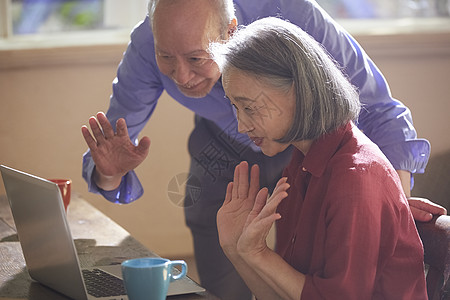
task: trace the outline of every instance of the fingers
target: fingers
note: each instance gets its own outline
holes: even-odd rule
[[[272,195],[269,199],[268,201],[269,201],[279,193],[287,190],[291,186],[287,183],[287,179],[286,177],[282,177],[277,183],[277,184],[272,193]]]
[[[278,182],[276,187],[270,198],[267,201],[267,203],[262,203],[263,199],[258,197],[260,197],[260,193],[259,192],[257,201],[259,206],[260,212],[256,219],[261,219],[266,218],[276,213],[278,207],[282,200],[288,196],[287,190],[289,189],[290,185],[286,182],[288,178],[281,178]],[[265,195],[266,199],[267,199],[267,194]],[[255,205],[256,207],[256,202]]]
[[[421,222],[430,222],[433,217],[433,215],[432,214],[414,207],[410,207],[411,212],[413,216],[414,220]]]
[[[93,116],[91,117],[90,117],[88,122],[91,129],[93,135],[98,144],[105,140],[105,138],[101,129],[98,123],[96,118]]]
[[[432,219],[433,215],[447,215],[447,210],[443,207],[425,198],[414,197],[410,197],[408,200],[410,207],[411,212],[413,216],[416,221],[424,222],[428,222]]]
[[[245,199],[250,197],[250,198],[254,199],[259,190],[259,166],[255,164],[252,167],[250,173],[250,185],[249,182],[249,167],[248,162],[244,161],[236,166],[234,173],[234,177],[233,181],[234,183],[233,198]]]
[[[232,196],[235,199],[243,199],[247,198],[249,188],[248,177],[248,163],[244,161],[239,164],[235,167],[234,176],[233,183],[234,181]]]
[[[281,219],[281,215],[278,213],[275,213],[271,214],[266,217],[260,219],[259,222],[259,226],[263,227],[261,228],[266,228],[266,230],[270,229],[274,222],[280,219]]]
[[[248,163],[244,161],[237,165],[235,169],[233,181],[227,187],[227,194],[224,202],[226,203],[232,201],[232,199],[254,199],[253,209],[252,210],[255,215],[261,214],[262,210],[266,210],[266,214],[264,216],[275,212],[277,207],[282,200],[288,195],[286,191],[290,186],[287,182],[287,178],[284,177],[279,180],[269,201],[267,201],[268,192],[267,188],[259,189],[259,174],[260,174],[258,165],[253,165],[250,172],[250,183],[249,185],[248,167]],[[266,207],[269,202],[275,202],[267,207]]]
[[[268,189],[266,188],[262,188],[258,193],[256,197],[255,203],[253,208],[253,212],[254,211],[259,214],[266,204],[268,195]]]
[[[121,118],[117,120],[116,125],[116,132],[118,136],[128,136],[128,131],[125,119]]]
[[[248,192],[248,196],[253,199],[255,198],[260,189],[260,175],[259,166],[256,164],[252,166],[250,174],[250,186]]]
[[[96,142],[97,144],[101,143],[107,139],[113,138],[115,136],[115,132],[106,116],[103,112],[99,112],[94,116],[90,117],[88,122],[92,133],[88,135],[89,129],[85,126],[82,127],[82,132],[85,139],[88,144],[93,146],[93,142]],[[124,119],[118,119],[117,123],[119,130],[122,135],[128,135],[126,124]]]
[[[151,143],[149,138],[147,137],[143,137],[139,142],[138,147],[137,145],[136,151],[140,153],[142,155],[147,155],[148,153],[149,148]]]
[[[97,146],[97,142],[96,141],[92,136],[87,126],[83,125],[81,129],[82,133],[83,136],[88,146],[91,150],[95,150]]]
[[[233,182],[230,182],[227,186],[225,198],[224,203],[224,205],[230,202],[232,199]]]
[[[102,112],[100,112],[96,114],[98,122],[102,128],[103,134],[106,139],[114,137],[115,134],[113,129],[105,114]]]
[[[239,164],[239,169],[238,184],[236,185],[238,197],[241,199],[246,199],[248,195],[249,190],[248,173],[248,163],[244,161]]]
[[[264,218],[270,216],[270,215],[275,213],[278,206],[284,198],[285,199],[288,195],[289,194],[285,191],[281,191],[281,192],[271,196],[262,210],[259,216],[260,218]]]
[[[429,213],[431,214],[440,215],[445,215],[447,214],[447,210],[443,207],[429,200],[429,199],[417,197],[409,197],[408,200],[410,206]]]
[[[238,197],[238,187],[237,187],[239,184],[239,177],[240,173],[239,172],[240,164],[239,164],[235,167],[233,181],[232,197],[233,199],[237,199]]]

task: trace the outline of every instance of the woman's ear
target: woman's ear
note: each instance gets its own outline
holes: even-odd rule
[[[232,37],[234,33],[237,29],[237,19],[235,18],[233,19],[232,19],[228,26],[228,38]]]

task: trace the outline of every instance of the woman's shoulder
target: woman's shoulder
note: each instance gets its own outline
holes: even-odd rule
[[[391,164],[383,153],[375,143],[373,142],[353,124],[353,127],[348,131],[343,139],[341,144],[330,161],[329,167],[333,169],[351,170],[368,171],[368,170],[375,171],[376,169],[380,169],[384,171],[390,170],[394,170]]]
[[[360,189],[362,193],[370,190],[372,194],[377,190],[385,190],[385,195],[391,194],[386,191],[391,191],[396,195],[401,192],[401,185],[397,173],[392,165],[376,144],[375,144],[360,131],[357,128],[352,130],[350,135],[344,139],[341,145],[330,160],[325,171],[330,181],[336,183],[340,186],[355,190]]]

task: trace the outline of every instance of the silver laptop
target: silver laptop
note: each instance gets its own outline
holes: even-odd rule
[[[88,268],[81,268],[76,250],[67,221],[63,203],[58,186],[53,182],[1,165],[0,168],[17,231],[29,274],[35,280],[48,287],[76,300],[107,299],[127,300],[122,281],[120,265]],[[200,292],[205,290],[187,277],[170,283],[168,295],[176,295]],[[105,288],[108,282],[113,288]],[[93,277],[93,282],[88,278]]]

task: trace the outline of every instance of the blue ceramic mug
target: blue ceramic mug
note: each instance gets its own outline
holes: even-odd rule
[[[181,260],[176,260],[172,261],[167,259],[146,257],[147,258],[140,258],[123,261],[121,266],[124,283],[127,294],[130,300],[162,300],[166,299],[168,288],[170,282],[181,278],[185,276],[187,272],[187,265],[185,261]],[[176,275],[173,275],[173,267],[179,264],[182,268],[180,273]]]

